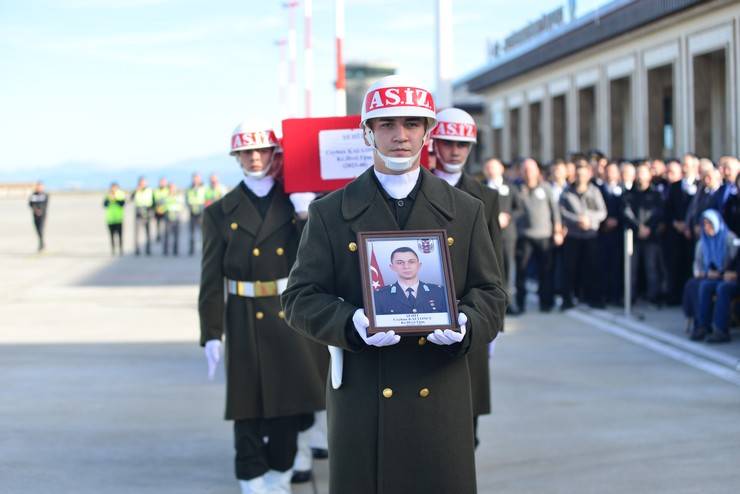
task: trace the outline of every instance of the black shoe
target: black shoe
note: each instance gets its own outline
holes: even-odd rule
[[[591,302],[593,303],[589,303],[588,306],[593,309],[604,309],[606,308],[606,304],[602,302]]]
[[[560,311],[562,312],[575,308],[574,302],[570,301],[563,301],[560,307]]]
[[[311,448],[312,453],[312,457],[315,459],[327,459],[329,455],[328,450],[323,448]]]
[[[707,334],[706,330],[703,328],[695,328],[691,333],[688,338],[692,341],[702,341],[706,338]]]
[[[520,313],[521,312],[514,307],[512,306],[507,306],[506,311],[506,315],[513,316],[518,316]]]
[[[726,332],[723,332],[715,330],[704,340],[708,343],[727,343],[731,341],[730,335]]]
[[[294,471],[291,478],[291,484],[297,484],[306,483],[312,480],[313,475],[311,470],[306,471]]]
[[[552,311],[553,307],[551,306],[540,306],[539,311],[542,313],[548,313]]]

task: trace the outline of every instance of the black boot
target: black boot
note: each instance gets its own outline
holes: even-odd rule
[[[727,343],[731,341],[729,333],[725,331],[720,331],[716,329],[706,338],[706,343]]]
[[[701,327],[696,327],[691,333],[689,337],[690,340],[695,341],[702,341],[706,338],[707,334],[707,332],[705,328]]]

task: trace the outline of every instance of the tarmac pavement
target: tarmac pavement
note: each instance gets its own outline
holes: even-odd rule
[[[0,443],[0,493],[238,493],[233,474],[231,424],[222,420],[224,397],[223,368],[214,382],[208,382],[202,349],[197,345],[197,258],[133,257],[130,225],[124,228],[124,243],[130,253],[121,258],[110,257],[100,195],[51,195],[47,254],[37,255],[30,214],[24,200],[0,199],[0,274]],[[507,321],[507,332],[500,336],[492,362],[493,415],[480,418],[480,445],[477,455],[479,493],[731,493],[740,485],[740,387],[593,327],[582,320],[557,313],[532,313]],[[317,463],[318,492],[327,493],[328,461]],[[310,485],[294,489],[295,494],[312,493]],[[409,475],[425,475],[410,463]]]

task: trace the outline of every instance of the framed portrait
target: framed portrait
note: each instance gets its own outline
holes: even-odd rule
[[[391,330],[400,335],[425,335],[437,329],[457,330],[457,310],[449,251],[444,230],[361,232],[357,235],[363,287],[364,306],[370,323],[368,335]]]

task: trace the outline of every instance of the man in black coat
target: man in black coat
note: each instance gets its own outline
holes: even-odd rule
[[[634,251],[631,266],[632,298],[637,298],[638,276],[642,267],[647,282],[647,301],[654,304],[659,303],[660,287],[659,269],[660,265],[660,237],[658,228],[663,220],[663,205],[660,193],[653,189],[651,182],[652,178],[650,167],[646,163],[642,163],[637,166],[637,180],[631,191],[625,195],[624,212],[624,219],[626,227],[633,230]]]
[[[515,270],[515,250],[517,238],[517,228],[513,219],[519,210],[518,188],[515,183],[504,176],[505,167],[498,158],[489,158],[484,164],[483,171],[486,178],[485,185],[498,192],[499,214],[497,219],[498,225],[501,231],[503,268],[507,290],[510,298],[513,285],[513,277]],[[512,312],[510,306],[507,306],[507,314]]]
[[[601,263],[605,271],[603,276],[605,301],[610,304],[618,305],[623,294],[623,207],[624,190],[621,184],[619,165],[614,162],[610,162],[605,169],[605,179],[600,188],[602,193],[607,210],[607,218],[602,222],[599,232],[599,241],[601,256]]]

